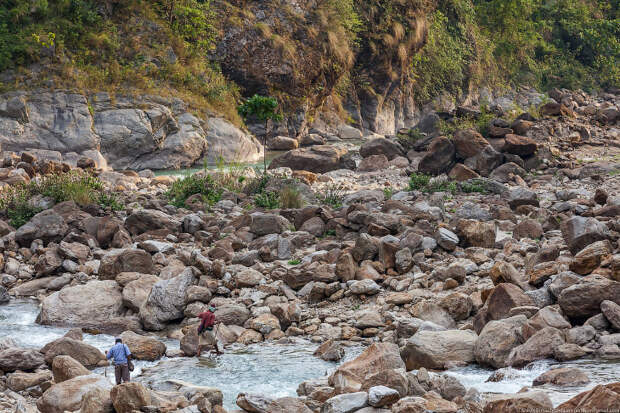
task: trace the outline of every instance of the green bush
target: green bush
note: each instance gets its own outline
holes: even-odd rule
[[[343,205],[345,194],[344,187],[341,185],[337,185],[331,184],[326,187],[322,193],[316,194],[317,199],[323,204],[328,205],[335,209],[340,209]]]
[[[29,183],[12,186],[0,192],[0,208],[9,219],[12,226],[18,228],[26,223],[42,209],[34,206],[31,202],[32,198],[38,196],[50,197],[56,203],[67,201],[72,201],[81,206],[96,204],[112,210],[121,210],[124,206],[113,193],[107,193],[102,182],[96,177],[86,172],[77,170],[64,173],[44,176],[30,181]]]
[[[264,191],[254,196],[254,201],[255,205],[262,208],[269,209],[275,209],[280,208],[280,200],[279,196],[277,192],[268,191]]]
[[[410,176],[409,187],[410,190],[418,190],[426,193],[443,192],[448,192],[453,193],[457,192],[457,187],[456,183],[448,180],[442,180],[432,179],[432,177],[428,175],[420,173],[414,173]]]
[[[291,185],[284,187],[279,195],[279,200],[282,208],[299,208],[303,207],[304,203],[302,196],[298,189]]]
[[[207,205],[212,206],[220,200],[224,190],[216,184],[212,176],[204,173],[197,173],[185,177],[174,182],[166,193],[166,195],[173,205],[177,207],[186,207],[186,200],[193,195],[200,194],[202,199]]]

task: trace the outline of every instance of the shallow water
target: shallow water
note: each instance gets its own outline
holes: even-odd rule
[[[152,368],[145,369],[142,376],[136,379],[154,387],[166,380],[175,379],[198,385],[220,388],[224,396],[224,407],[230,409],[235,408],[236,395],[241,392],[262,394],[275,397],[295,396],[298,385],[305,380],[324,376],[335,369],[338,364],[324,361],[311,355],[318,345],[305,341],[289,345],[259,344],[228,349],[220,357],[182,358],[167,360]],[[361,348],[348,348],[345,360],[353,358],[361,352]]]
[[[225,354],[217,358],[164,358],[156,362],[137,361],[132,378],[157,387],[166,380],[177,379],[197,385],[217,387],[223,391],[225,408],[234,408],[238,392],[253,392],[275,397],[295,396],[298,385],[303,381],[324,376],[335,369],[338,364],[324,361],[311,355],[318,345],[300,339],[293,344],[281,345],[261,343],[245,347],[235,346],[226,349]],[[523,369],[510,369],[505,379],[499,382],[485,382],[493,371],[476,365],[451,369],[446,372],[455,377],[467,388],[473,387],[483,393],[514,393],[526,386],[530,386],[536,377],[549,369],[557,367],[578,367],[587,372],[591,381],[588,385],[576,387],[541,386],[549,395],[555,406],[575,395],[596,385],[620,381],[620,368],[617,362],[587,359],[561,363],[551,360],[536,361]],[[39,349],[47,343],[63,336],[70,328],[37,325],[35,321],[39,311],[38,301],[21,299],[0,306],[0,338],[11,337],[19,346]],[[84,341],[104,351],[113,345],[114,337],[105,334],[95,335],[84,334]],[[363,350],[359,347],[347,348],[345,361],[354,358]],[[94,369],[96,373],[105,374],[113,382],[113,367]],[[161,339],[170,348],[179,348],[179,342],[170,339]]]
[[[226,170],[230,168],[234,169],[239,167],[244,168],[248,167],[262,171],[264,167],[264,163],[261,155],[260,160],[253,162],[245,162],[229,164],[223,161],[222,165],[216,164],[207,164],[206,166],[208,170]],[[189,168],[162,170],[154,171],[155,175],[183,176],[187,176],[200,171],[204,170],[204,165],[199,165]],[[266,165],[268,166],[274,158],[287,151],[267,151],[266,156]]]
[[[561,387],[550,385],[538,386],[533,388],[544,390],[548,394],[555,406],[586,390],[590,389],[597,385],[620,381],[620,365],[616,362],[591,359],[582,359],[569,362],[560,363],[554,360],[541,360],[531,363],[523,369],[515,369],[509,368],[504,380],[497,382],[485,382],[494,370],[483,368],[477,365],[451,369],[446,372],[456,378],[467,388],[473,387],[482,393],[516,393],[525,386],[532,387],[533,380],[543,373],[553,368],[566,367],[576,367],[585,371],[588,375],[591,382],[585,386],[567,387]]]

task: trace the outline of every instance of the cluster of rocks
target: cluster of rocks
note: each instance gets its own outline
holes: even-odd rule
[[[502,150],[472,131],[457,131],[453,139],[429,136],[426,151],[407,150],[395,139],[380,137],[364,142],[357,155],[327,144],[289,151],[271,164],[277,172],[303,177],[307,184],[298,185],[320,192],[324,187],[350,180],[376,183],[360,190],[349,190],[341,199],[342,207],[310,204],[301,208],[269,210],[248,209],[248,195],[228,192],[207,212],[201,199],[194,199],[188,209],[172,206],[164,194],[173,178],[155,176],[149,171],[97,172],[109,190],[123,191],[127,207],[121,212],[46,199],[45,209],[17,230],[2,221],[0,297],[37,297],[41,300],[40,323],[122,335],[136,356],[144,360],[196,355],[198,314],[208,305],[214,305],[221,324],[216,333],[223,344],[247,344],[303,336],[321,344],[316,356],[338,361],[344,354],[340,346],[354,343],[370,345],[360,357],[339,367],[331,376],[301,384],[298,398],[277,399],[248,393],[240,394],[236,404],[246,412],[408,412],[425,410],[507,412],[520,408],[552,408],[545,391],[529,389],[517,394],[488,397],[466,389],[450,376],[426,372],[475,363],[493,368],[520,367],[539,359],[571,360],[586,357],[620,360],[620,186],[617,118],[608,104],[618,97],[603,96],[594,102],[570,93],[559,100],[560,113],[549,113],[550,102],[542,108],[543,117],[528,128],[509,132],[495,120],[491,126]],[[145,411],[221,412],[221,392],[180,383],[170,384],[170,396],[137,384],[112,387],[87,369],[106,364],[100,352],[71,334],[38,350],[19,349],[9,342],[0,352],[0,368],[10,398],[36,398],[41,412],[90,411],[84,403],[112,403],[116,412]],[[479,176],[486,193],[428,194],[399,187],[411,171],[453,174],[455,167]],[[617,383],[596,388],[569,401],[567,406],[593,408],[618,404]],[[10,171],[21,169],[31,179],[48,170],[29,152],[4,162]],[[568,130],[579,121],[589,124],[590,138],[572,142],[571,151],[552,157],[546,155],[565,148],[561,126]],[[587,378],[580,372],[552,372],[533,383],[582,384]],[[599,160],[579,165],[601,134],[613,142]],[[155,334],[180,339],[180,351],[168,350]],[[502,160],[493,167],[485,167],[488,153]],[[512,169],[502,179],[497,171],[508,164]],[[269,185],[277,187],[282,175],[272,175]],[[56,374],[53,364],[60,364],[70,372]],[[394,192],[387,193],[381,180],[389,180]],[[19,379],[30,384],[20,389]]]

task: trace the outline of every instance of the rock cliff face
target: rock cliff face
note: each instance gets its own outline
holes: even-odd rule
[[[222,20],[220,28],[221,32],[213,58],[220,63],[224,73],[238,84],[247,96],[257,93],[277,95],[289,115],[277,132],[297,136],[304,133],[318,110],[333,110],[327,98],[336,93],[339,82],[347,78],[346,96],[340,96],[345,110],[358,127],[381,134],[394,134],[399,128],[413,126],[417,120],[408,59],[425,44],[427,32],[426,15],[433,9],[433,2],[401,1],[378,6],[372,2],[361,1],[356,4],[359,16],[359,24],[372,30],[359,29],[355,34],[347,33],[346,13],[335,6],[336,2],[287,0],[276,6],[271,2],[252,0],[248,1],[215,2],[221,15],[229,16],[228,20]],[[254,133],[262,134],[259,127]]]
[[[92,151],[100,151],[113,169],[173,169],[187,167],[207,161],[214,161],[220,156],[227,160],[252,161],[259,159],[262,148],[259,142],[222,118],[214,117],[204,120],[189,112],[184,102],[178,99],[169,100],[151,96],[114,98],[106,93],[101,93],[91,96],[61,91],[38,91],[34,92],[13,92],[0,96],[0,142],[3,150],[19,152],[28,149],[40,149],[60,152],[64,157],[73,158],[70,154],[92,155]]]

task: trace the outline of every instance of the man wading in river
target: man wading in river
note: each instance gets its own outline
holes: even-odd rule
[[[134,366],[131,366],[131,353],[127,345],[123,344],[121,338],[115,338],[115,345],[111,347],[109,351],[106,352],[106,357],[109,361],[112,357],[114,361],[116,383],[118,386],[122,382],[130,382],[130,365],[132,371]]]
[[[200,357],[203,347],[212,347],[216,350],[216,355],[220,355],[221,353],[218,348],[217,339],[213,329],[215,324],[219,324],[215,317],[215,307],[209,306],[207,310],[199,314],[198,317],[202,320],[198,328],[198,334],[199,340],[197,353],[197,357]]]

